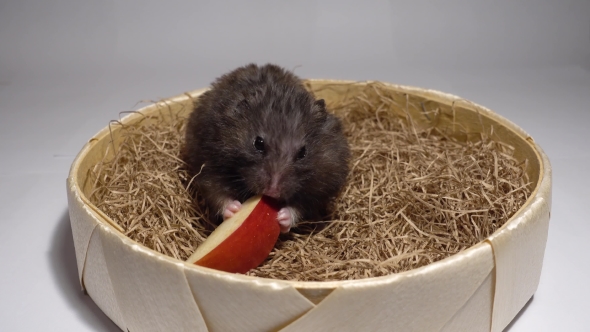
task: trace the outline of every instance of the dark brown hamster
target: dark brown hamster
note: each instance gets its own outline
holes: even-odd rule
[[[261,194],[273,197],[284,206],[279,212],[278,219],[282,232],[286,233],[299,219],[318,220],[328,212],[328,205],[339,192],[345,183],[349,170],[350,150],[339,119],[326,111],[324,99],[317,100],[304,87],[300,79],[292,73],[272,64],[261,66],[250,64],[222,76],[212,83],[212,87],[199,98],[198,104],[189,117],[186,130],[186,144],[183,157],[192,175],[200,173],[194,180],[197,190],[217,217],[228,218],[239,210],[242,202],[252,196]]]

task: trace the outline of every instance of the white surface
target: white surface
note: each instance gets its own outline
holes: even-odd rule
[[[590,275],[586,257],[590,249],[590,225],[587,221],[590,147],[590,1],[496,1],[497,8],[487,1],[446,1],[444,6],[421,1],[407,2],[336,3],[309,1],[283,7],[274,2],[258,2],[247,5],[207,4],[188,2],[121,2],[99,1],[88,3],[65,1],[16,1],[0,4],[0,264],[0,331],[115,331],[119,330],[80,289],[67,210],[65,179],[71,162],[83,143],[122,111],[129,110],[140,100],[166,97],[207,85],[213,78],[234,67],[252,61],[273,61],[290,68],[301,65],[295,72],[305,78],[375,79],[441,90],[467,98],[492,109],[527,130],[548,155],[554,168],[553,203],[547,248],[539,287],[534,297],[507,330],[512,331],[585,331],[590,324],[590,288],[587,281]]]

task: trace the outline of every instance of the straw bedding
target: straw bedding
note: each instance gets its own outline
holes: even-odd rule
[[[388,110],[402,107],[382,94],[359,95],[344,102],[328,102],[329,109],[342,119],[352,152],[351,171],[346,187],[334,203],[334,211],[329,222],[301,222],[290,234],[281,236],[274,249],[262,265],[247,274],[254,276],[286,280],[317,281],[361,279],[410,270],[442,259],[459,252],[483,240],[504,224],[522,205],[531,193],[525,171],[526,160],[515,160],[511,146],[491,140],[483,134],[474,142],[458,142],[435,127],[417,129],[409,115],[401,117]],[[114,158],[100,162],[92,170],[96,179],[90,200],[122,228],[128,237],[163,254],[182,260],[186,260],[215,227],[206,220],[206,208],[194,202],[190,182],[179,154],[183,144],[185,117],[173,116],[171,121],[151,123],[143,121],[122,128],[123,141]],[[439,109],[425,110],[435,118]]]

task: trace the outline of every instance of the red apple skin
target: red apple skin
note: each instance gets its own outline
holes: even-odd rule
[[[279,208],[273,200],[264,195],[257,205],[240,226],[215,248],[195,263],[197,265],[232,273],[245,273],[261,264],[268,256],[274,247],[280,232],[280,227],[277,220],[277,215]]]

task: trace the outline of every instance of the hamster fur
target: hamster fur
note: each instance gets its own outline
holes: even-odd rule
[[[316,100],[312,94],[305,89],[300,79],[291,72],[272,64],[261,66],[251,64],[238,68],[220,77],[212,84],[211,89],[200,96],[187,124],[183,157],[192,176],[198,174],[193,180],[199,193],[217,219],[228,218],[240,209],[241,203],[253,195],[268,195],[283,204],[278,216],[281,232],[285,233],[300,220],[318,220],[327,214],[329,205],[344,185],[349,171],[350,150],[339,119],[327,111],[324,100]]]

